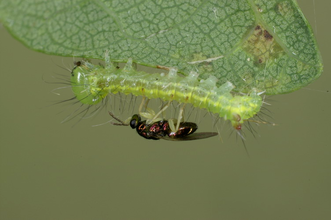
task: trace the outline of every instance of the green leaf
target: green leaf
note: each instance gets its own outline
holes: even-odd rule
[[[15,37],[32,49],[46,53],[64,56],[71,56],[104,59],[105,50],[109,50],[112,61],[125,62],[129,57],[139,64],[154,67],[158,65],[170,67],[177,67],[181,73],[186,74],[193,70],[198,71],[201,78],[206,78],[210,75],[217,76],[219,86],[228,80],[236,86],[236,91],[247,92],[254,87],[271,94],[287,93],[301,88],[320,76],[323,68],[319,51],[310,26],[294,0],[180,0],[174,1],[152,0],[118,0],[114,1],[98,0],[93,1],[79,0],[58,0],[54,1],[42,0],[25,0],[7,1],[1,0],[0,5],[0,18],[2,22]]]

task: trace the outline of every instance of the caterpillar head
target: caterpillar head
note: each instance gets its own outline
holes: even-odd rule
[[[110,93],[104,88],[107,88],[106,81],[102,78],[103,72],[103,68],[94,67],[94,66],[86,61],[79,61],[81,62],[76,62],[76,66],[74,68],[71,73],[71,81],[72,89],[74,93],[77,98],[81,103],[86,104],[93,105],[98,103]]]

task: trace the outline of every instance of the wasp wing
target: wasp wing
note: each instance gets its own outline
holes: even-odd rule
[[[218,133],[216,132],[199,132],[197,133],[196,133],[182,137],[176,137],[170,138],[172,137],[166,136],[160,137],[160,139],[171,141],[185,141],[194,140],[203,139],[211,137],[218,135]]]

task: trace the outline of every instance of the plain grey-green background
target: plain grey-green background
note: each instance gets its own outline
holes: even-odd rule
[[[272,105],[268,108],[271,112],[277,126],[260,125],[256,139],[250,135],[245,143],[250,156],[247,155],[241,141],[225,132],[222,137],[190,142],[149,141],[143,139],[126,127],[118,127],[107,124],[96,127],[91,126],[111,120],[106,112],[100,112],[95,118],[83,121],[74,126],[71,122],[60,124],[64,117],[69,114],[65,105],[48,106],[54,102],[62,99],[50,91],[60,86],[44,82],[49,76],[69,73],[56,65],[71,67],[74,59],[49,56],[29,50],[9,35],[4,27],[0,26],[0,105],[0,220],[38,220],[59,219],[63,220],[108,219],[140,219],[144,220],[177,219],[203,220],[216,219],[278,220],[283,219],[331,219],[331,130],[330,125],[331,87],[330,65],[331,51],[330,43],[331,35],[329,19],[331,3],[327,1],[313,0],[300,0],[299,4],[315,31],[325,65],[323,76],[306,88],[290,94],[274,96],[269,99]],[[200,118],[204,132],[211,127],[203,123],[208,116]]]

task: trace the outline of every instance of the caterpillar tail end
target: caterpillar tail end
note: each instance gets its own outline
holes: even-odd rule
[[[253,89],[251,93],[248,95],[235,98],[233,100],[231,108],[232,118],[230,118],[233,127],[237,130],[241,130],[243,125],[245,121],[249,121],[249,120],[260,112],[262,104],[262,98],[256,89]]]
[[[240,115],[238,114],[234,114],[233,116],[232,125],[236,130],[240,131],[242,128],[242,124],[243,122]]]

